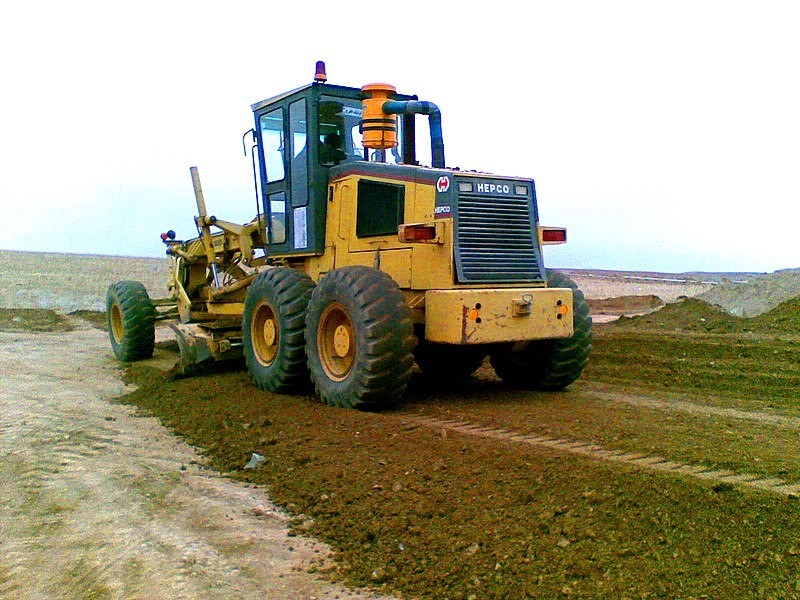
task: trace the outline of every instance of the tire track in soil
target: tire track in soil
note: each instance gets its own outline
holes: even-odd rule
[[[664,412],[676,411],[707,416],[715,416],[753,422],[793,430],[800,430],[800,418],[764,412],[712,406],[695,402],[683,396],[673,395],[659,399],[626,392],[622,393],[614,391],[613,388],[593,383],[589,384],[583,383],[580,388],[580,395],[602,401],[660,410]]]
[[[331,568],[328,548],[305,537],[288,537],[288,517],[272,505],[262,490],[244,486],[202,467],[203,458],[152,418],[136,416],[134,408],[107,401],[125,391],[105,333],[86,327],[70,333],[0,334],[0,597],[19,595],[29,598],[93,597],[202,598],[252,597],[281,599],[376,598],[365,590],[353,591],[324,581],[306,572],[312,566],[319,570]]]
[[[471,436],[540,447],[598,460],[629,465],[646,470],[690,476],[699,479],[716,483],[737,485],[795,498],[800,497],[800,483],[788,482],[778,478],[766,478],[759,475],[722,470],[704,466],[671,461],[657,455],[633,453],[606,449],[598,445],[566,439],[553,438],[485,426],[465,421],[452,421],[422,416],[403,416],[402,419],[409,424],[444,430]]]

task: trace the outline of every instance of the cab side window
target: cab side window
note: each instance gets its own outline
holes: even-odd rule
[[[283,109],[276,109],[265,114],[260,117],[261,140],[266,172],[266,182],[270,183],[283,180],[285,176],[284,150],[285,146],[283,128]]]
[[[270,242],[274,244],[280,244],[286,242],[286,197],[284,192],[277,192],[269,196],[270,216],[270,221],[269,225],[270,231]]]
[[[306,103],[304,98],[291,103],[289,110],[290,129],[292,149],[291,172],[291,203],[293,207],[304,206],[308,205],[308,161]]]

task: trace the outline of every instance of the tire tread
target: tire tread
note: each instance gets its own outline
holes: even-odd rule
[[[305,354],[305,313],[314,285],[311,279],[304,272],[288,267],[276,267],[262,271],[248,289],[243,316],[243,337],[245,361],[253,383],[261,390],[279,393],[286,393],[300,390],[308,381],[308,373]],[[266,367],[258,361],[253,350],[250,328],[253,312],[261,299],[266,296],[271,301],[279,326],[279,345],[278,354],[272,365]]]
[[[394,280],[385,273],[363,266],[337,268],[325,276],[313,293],[306,318],[306,353],[308,357],[308,366],[318,394],[325,403],[338,407],[374,410],[396,405],[405,391],[413,369],[412,351],[414,339],[410,313],[402,293]],[[341,382],[331,381],[325,373],[318,353],[316,332],[323,309],[332,301],[340,302],[346,308],[355,328],[357,337],[356,359],[350,374]]]
[[[113,284],[108,288],[106,306],[108,331],[113,351],[119,360],[126,362],[132,362],[152,357],[155,345],[155,308],[142,282],[125,280]],[[123,334],[121,340],[116,340],[113,333],[111,321],[112,307],[116,304],[121,313]]]

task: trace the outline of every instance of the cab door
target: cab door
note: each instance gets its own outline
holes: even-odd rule
[[[261,175],[262,208],[267,219],[268,241],[271,250],[286,247],[288,238],[286,211],[289,193],[288,186],[286,151],[286,112],[284,106],[273,106],[268,110],[256,115],[258,136],[259,159]]]
[[[263,212],[268,216],[270,254],[276,254],[307,252],[309,245],[308,235],[309,173],[310,161],[308,139],[308,123],[305,97],[273,105],[256,115],[259,137],[259,150],[261,170]]]

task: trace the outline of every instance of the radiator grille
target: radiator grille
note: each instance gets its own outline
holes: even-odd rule
[[[544,281],[533,206],[531,196],[499,195],[481,195],[461,192],[458,196],[455,249],[458,280],[463,283],[489,281],[495,282]]]

